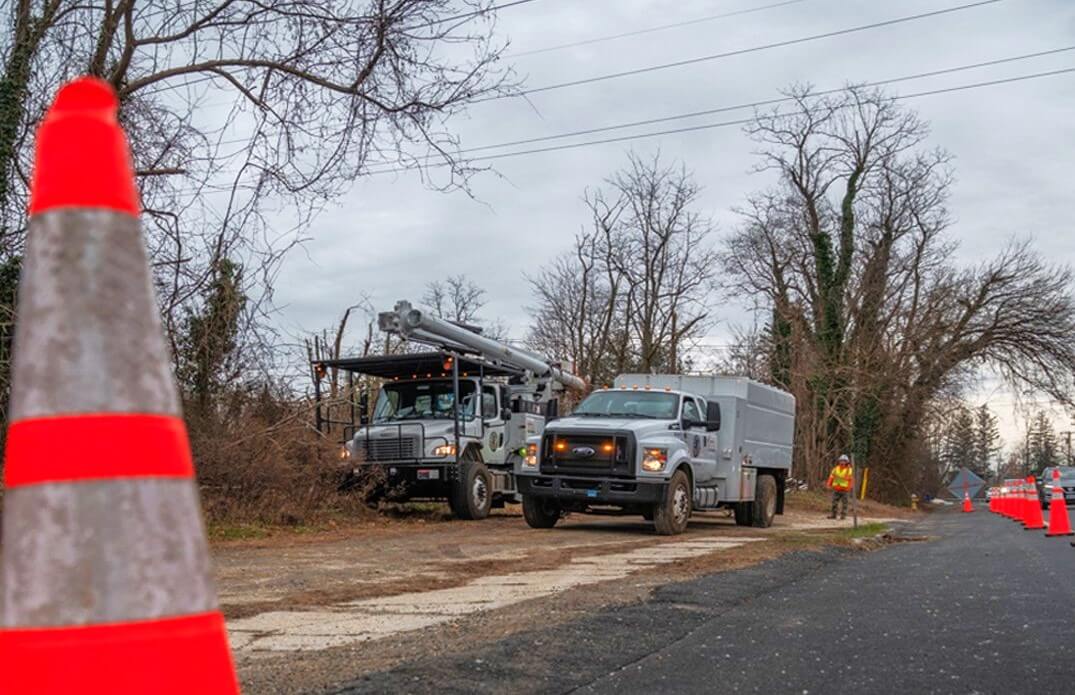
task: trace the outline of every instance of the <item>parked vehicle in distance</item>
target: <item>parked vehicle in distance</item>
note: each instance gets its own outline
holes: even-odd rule
[[[657,532],[664,535],[683,533],[693,510],[734,509],[736,524],[769,527],[775,515],[783,512],[785,480],[791,468],[795,401],[790,393],[741,377],[628,374],[616,378],[614,388],[594,391],[568,416],[548,423],[542,436],[528,438],[527,455],[516,466],[516,480],[527,524],[535,528],[550,528],[566,513],[638,514],[654,522]]]
[[[1051,500],[1054,483],[1053,476],[1053,471],[1059,470],[1060,474],[1059,482],[1064,492],[1065,502],[1068,506],[1075,504],[1075,467],[1071,466],[1046,467],[1040,476],[1035,479],[1035,483],[1040,503],[1043,509],[1047,509]]]

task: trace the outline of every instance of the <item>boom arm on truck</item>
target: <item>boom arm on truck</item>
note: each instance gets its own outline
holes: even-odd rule
[[[532,382],[548,380],[563,387],[583,391],[587,385],[581,378],[563,369],[560,365],[528,352],[480,335],[468,329],[436,317],[415,308],[408,301],[399,301],[393,311],[379,313],[378,323],[381,330],[408,340],[427,344],[445,350],[478,355],[496,365],[525,371]],[[547,391],[543,398],[549,398]]]

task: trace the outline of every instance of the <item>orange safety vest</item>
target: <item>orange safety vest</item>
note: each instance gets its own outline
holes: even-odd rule
[[[828,487],[836,491],[846,492],[851,490],[853,474],[853,468],[849,465],[843,464],[839,464],[832,469],[827,482]]]

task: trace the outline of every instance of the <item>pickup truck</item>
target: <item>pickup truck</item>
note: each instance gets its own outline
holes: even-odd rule
[[[594,391],[568,416],[548,422],[542,435],[528,438],[526,455],[516,462],[515,473],[526,522],[533,528],[552,528],[566,513],[638,514],[653,522],[659,534],[670,535],[685,532],[693,511],[732,508],[737,524],[768,527],[784,507],[784,482],[791,468],[795,405],[792,394],[742,377],[627,374],[618,376],[613,387]]]

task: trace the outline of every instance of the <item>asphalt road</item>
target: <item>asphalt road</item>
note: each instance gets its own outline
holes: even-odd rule
[[[1075,692],[1075,552],[1067,538],[1048,539],[980,509],[972,515],[948,509],[905,531],[907,535],[927,534],[930,541],[898,543],[874,552],[835,550],[795,553],[755,567],[665,586],[644,603],[598,612],[565,625],[530,630],[456,656],[416,660],[341,686],[336,692],[547,693],[759,692],[764,693],[1056,693]]]

